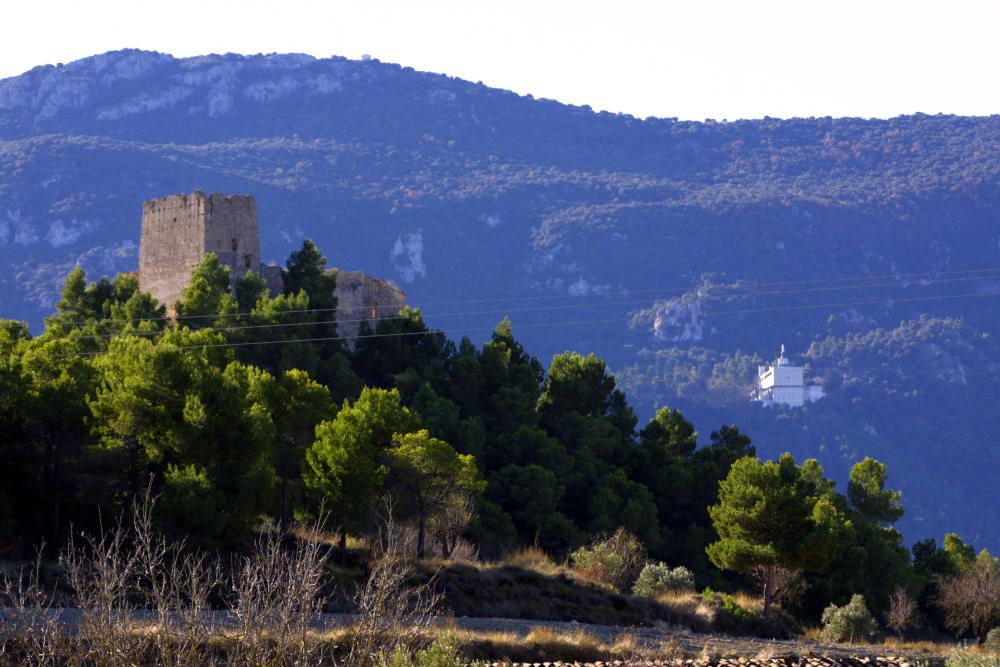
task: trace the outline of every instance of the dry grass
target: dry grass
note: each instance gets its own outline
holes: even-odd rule
[[[856,644],[851,647],[864,647],[872,653],[885,654],[925,654],[931,656],[947,656],[954,648],[954,643],[950,641],[941,642],[930,640],[908,640],[889,635],[885,637],[881,644]],[[806,627],[800,638],[803,642],[812,642],[824,644],[828,643],[821,638],[821,629],[817,627]]]
[[[769,645],[759,649],[753,657],[754,660],[762,662],[767,662],[776,657],[779,653],[775,646]]]
[[[608,648],[611,658],[629,663],[648,663],[655,660],[673,661],[680,658],[687,657],[687,653],[675,639],[662,641],[655,645],[641,642],[635,634],[627,632],[618,636]]]
[[[585,579],[564,563],[559,563],[538,546],[527,546],[512,552],[500,561],[484,562],[459,562],[436,559],[425,559],[418,564],[418,571],[436,575],[439,590],[445,592],[444,606],[458,616],[487,617],[560,621],[574,620],[585,623],[620,625],[646,625],[663,622],[702,632],[710,631],[710,622],[695,613],[700,597],[694,594],[684,594],[679,597],[667,596],[659,601],[620,594]]]
[[[710,622],[714,618],[716,611],[705,604],[702,594],[690,591],[670,591],[657,597],[658,602],[682,613],[698,616]],[[733,600],[742,608],[755,615],[760,615],[764,609],[762,599],[749,593],[740,591],[732,594]]]
[[[583,623],[646,626],[661,622],[681,626],[698,631],[708,631],[711,627],[703,619],[649,599],[618,594],[571,577],[565,570],[553,567],[552,574],[504,563],[487,564],[443,563],[437,568],[435,564],[419,563],[419,580],[435,576],[438,590],[444,593],[444,606],[457,616],[509,618],[549,621],[577,621]]]
[[[759,614],[763,613],[763,599],[745,591],[737,591],[731,595],[737,604],[744,609],[754,614]]]
[[[579,652],[589,654],[599,654],[609,649],[597,638],[581,630],[569,633],[556,631],[549,628],[540,627],[532,629],[524,639],[524,643],[540,647],[564,647],[569,648],[571,652]]]
[[[582,630],[563,632],[546,627],[535,627],[525,634],[510,632],[476,632],[451,628],[436,631],[452,633],[461,645],[463,655],[466,659],[476,661],[543,662],[590,662],[616,660],[629,661],[663,659],[674,659],[685,655],[674,641],[651,647],[642,645],[634,634],[622,634],[609,644]]]
[[[716,615],[716,610],[706,604],[702,595],[692,591],[671,591],[657,596],[657,602],[674,610],[679,614],[700,619],[705,624],[710,626],[713,622]]]
[[[561,566],[554,561],[544,550],[537,546],[526,546],[507,554],[499,564],[503,566],[511,566],[529,570],[542,574],[550,576],[567,572],[567,568]]]
[[[524,635],[513,632],[475,632],[450,629],[462,648],[463,655],[470,660],[507,661],[515,662],[568,661],[592,662],[608,658],[610,654],[609,649],[594,637],[582,632],[573,634],[556,632],[543,628],[537,628]]]
[[[952,642],[943,643],[930,640],[907,640],[892,636],[887,636],[884,640],[882,646],[894,652],[917,653],[925,653],[933,655],[946,655],[955,648]]]
[[[699,661],[706,662],[717,662],[722,657],[723,653],[719,648],[713,645],[710,641],[706,641],[698,657]]]
[[[627,659],[632,658],[636,658],[642,653],[642,647],[636,635],[629,632],[618,636],[610,648],[614,655],[619,656],[627,656]]]
[[[693,615],[704,615],[706,610],[700,594],[690,591],[669,591],[658,596],[657,601],[676,610]]]

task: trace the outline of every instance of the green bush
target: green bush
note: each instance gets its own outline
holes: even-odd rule
[[[715,620],[717,624],[721,617],[727,617],[723,625],[730,625],[728,621],[732,620],[735,624],[741,624],[755,614],[741,605],[730,593],[719,593],[707,587],[701,594],[701,602],[715,613]],[[726,627],[723,631],[728,632],[731,628]]]
[[[597,540],[590,545],[576,550],[570,556],[574,570],[587,579],[613,587],[617,591],[628,591],[646,562],[645,549],[639,539],[623,528],[619,528],[613,535]]]
[[[739,622],[744,622],[751,618],[754,614],[749,610],[743,607],[730,595],[724,595],[722,607],[722,612]]]
[[[398,645],[391,654],[383,655],[379,662],[381,667],[463,667],[467,662],[462,655],[460,642],[454,635],[446,633],[436,638],[430,646],[413,654],[408,651],[404,646]]]
[[[853,643],[858,641],[873,639],[878,631],[878,625],[874,618],[867,608],[863,596],[859,594],[854,594],[848,604],[841,607],[832,604],[824,610],[821,620],[823,625],[821,636],[824,641]]]
[[[707,587],[702,594],[702,602],[712,613],[712,631],[737,636],[750,636],[764,638],[787,639],[802,633],[802,628],[792,616],[779,608],[772,608],[771,614],[765,616],[740,605],[732,595],[713,591]]]
[[[1000,654],[1000,626],[991,629],[987,634],[984,642],[983,649],[992,653]]]
[[[640,573],[632,589],[633,595],[654,598],[671,591],[693,591],[695,585],[693,572],[682,566],[671,568],[663,563],[658,562],[647,564]]]

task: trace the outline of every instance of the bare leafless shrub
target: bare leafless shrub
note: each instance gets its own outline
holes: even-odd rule
[[[256,542],[254,553],[239,559],[233,569],[232,594],[232,615],[237,625],[232,660],[237,664],[305,664],[319,661],[324,644],[309,632],[310,621],[321,612],[325,601],[323,593],[323,575],[329,554],[325,546],[320,524],[308,528],[298,528],[294,539],[286,531],[274,531],[262,534]]]
[[[983,554],[956,575],[937,577],[938,591],[935,601],[945,613],[946,623],[959,635],[969,632],[982,644],[989,630],[1000,622],[1000,567],[994,559],[987,554]]]
[[[82,653],[99,664],[124,665],[137,663],[148,647],[147,634],[133,632],[138,555],[129,543],[127,528],[119,521],[111,530],[101,532],[96,536],[80,535],[71,537],[59,560],[65,574],[66,581],[73,590],[80,615],[77,631],[77,644]]]
[[[794,608],[800,603],[808,585],[802,575],[801,570],[786,568],[779,565],[759,566],[753,570],[753,576],[762,590],[767,590],[771,599],[786,610]]]
[[[73,593],[78,613],[54,609],[52,594],[41,582],[42,561],[40,557],[33,569],[0,580],[0,605],[5,606],[5,637],[0,635],[0,652],[14,657],[14,664],[53,665],[119,665],[160,664],[169,666],[213,664],[211,653],[224,635],[227,662],[242,665],[299,665],[323,663],[325,644],[309,627],[324,605],[324,574],[329,550],[320,525],[296,528],[295,533],[272,531],[260,535],[253,553],[236,561],[225,591],[218,562],[202,553],[187,551],[182,543],[171,543],[153,528],[154,499],[149,493],[134,506],[131,527],[121,522],[94,537],[74,535],[58,560]],[[220,628],[210,602],[220,594],[231,599],[232,609],[227,627]]]
[[[221,574],[217,563],[202,553],[185,552],[183,543],[172,543],[154,530],[152,516],[155,499],[148,490],[143,499],[133,504],[133,539],[137,560],[136,570],[139,590],[153,614],[155,629],[151,634],[159,661],[166,666],[196,664],[203,649],[216,631],[210,600],[221,584]]]
[[[368,667],[378,664],[382,657],[397,653],[399,649],[412,652],[426,634],[442,596],[434,590],[435,579],[421,583],[414,583],[414,569],[402,548],[402,533],[392,519],[391,502],[385,501],[385,511],[379,514],[379,532],[372,554],[369,574],[354,596],[356,619],[352,629],[348,650],[347,661],[351,666]]]
[[[59,664],[75,651],[63,632],[58,610],[54,606],[54,593],[45,586],[42,580],[43,560],[40,548],[34,564],[3,576],[0,588],[0,607],[4,608],[0,621],[0,627],[4,628],[4,637],[0,637],[0,663],[20,664],[41,666]]]
[[[428,533],[439,548],[441,557],[445,559],[461,559],[454,551],[464,542],[463,547],[468,547],[469,543],[464,541],[461,536],[468,526],[474,514],[474,504],[470,497],[458,498],[447,504],[439,511],[431,515],[428,522]],[[463,549],[468,554],[468,548]]]
[[[473,542],[461,537],[456,540],[451,549],[448,560],[459,562],[475,563],[479,561],[480,556],[478,547]]]
[[[393,548],[399,556],[416,557],[418,552],[419,534],[418,528],[415,524],[395,522],[395,529],[396,533],[395,542]],[[376,551],[380,551],[385,550],[386,545],[378,543],[373,545]]]
[[[889,597],[889,607],[884,616],[887,627],[893,630],[901,638],[918,623],[918,605],[909,594],[904,586],[898,584]]]

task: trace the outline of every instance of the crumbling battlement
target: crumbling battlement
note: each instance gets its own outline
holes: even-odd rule
[[[210,252],[216,253],[222,264],[230,268],[233,281],[251,270],[263,275],[273,296],[281,292],[283,286],[280,266],[261,265],[257,207],[253,195],[227,195],[197,191],[189,195],[173,195],[145,202],[143,208],[140,248],[139,285],[171,310],[182,296],[193,269]],[[360,272],[338,271],[335,294],[338,299],[337,323],[339,336],[356,337],[362,319],[374,326],[375,320],[396,315],[405,304],[405,293],[389,281],[374,278]]]

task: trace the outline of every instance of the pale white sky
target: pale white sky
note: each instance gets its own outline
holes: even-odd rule
[[[40,64],[64,62],[114,49],[133,47],[186,56],[208,53],[304,52],[321,57],[336,55],[357,58],[365,54],[391,62],[602,110],[687,119],[822,116],[885,117],[914,112],[980,115],[1000,113],[1000,0],[626,0],[576,1],[471,0],[0,0],[0,77],[13,76]]]

